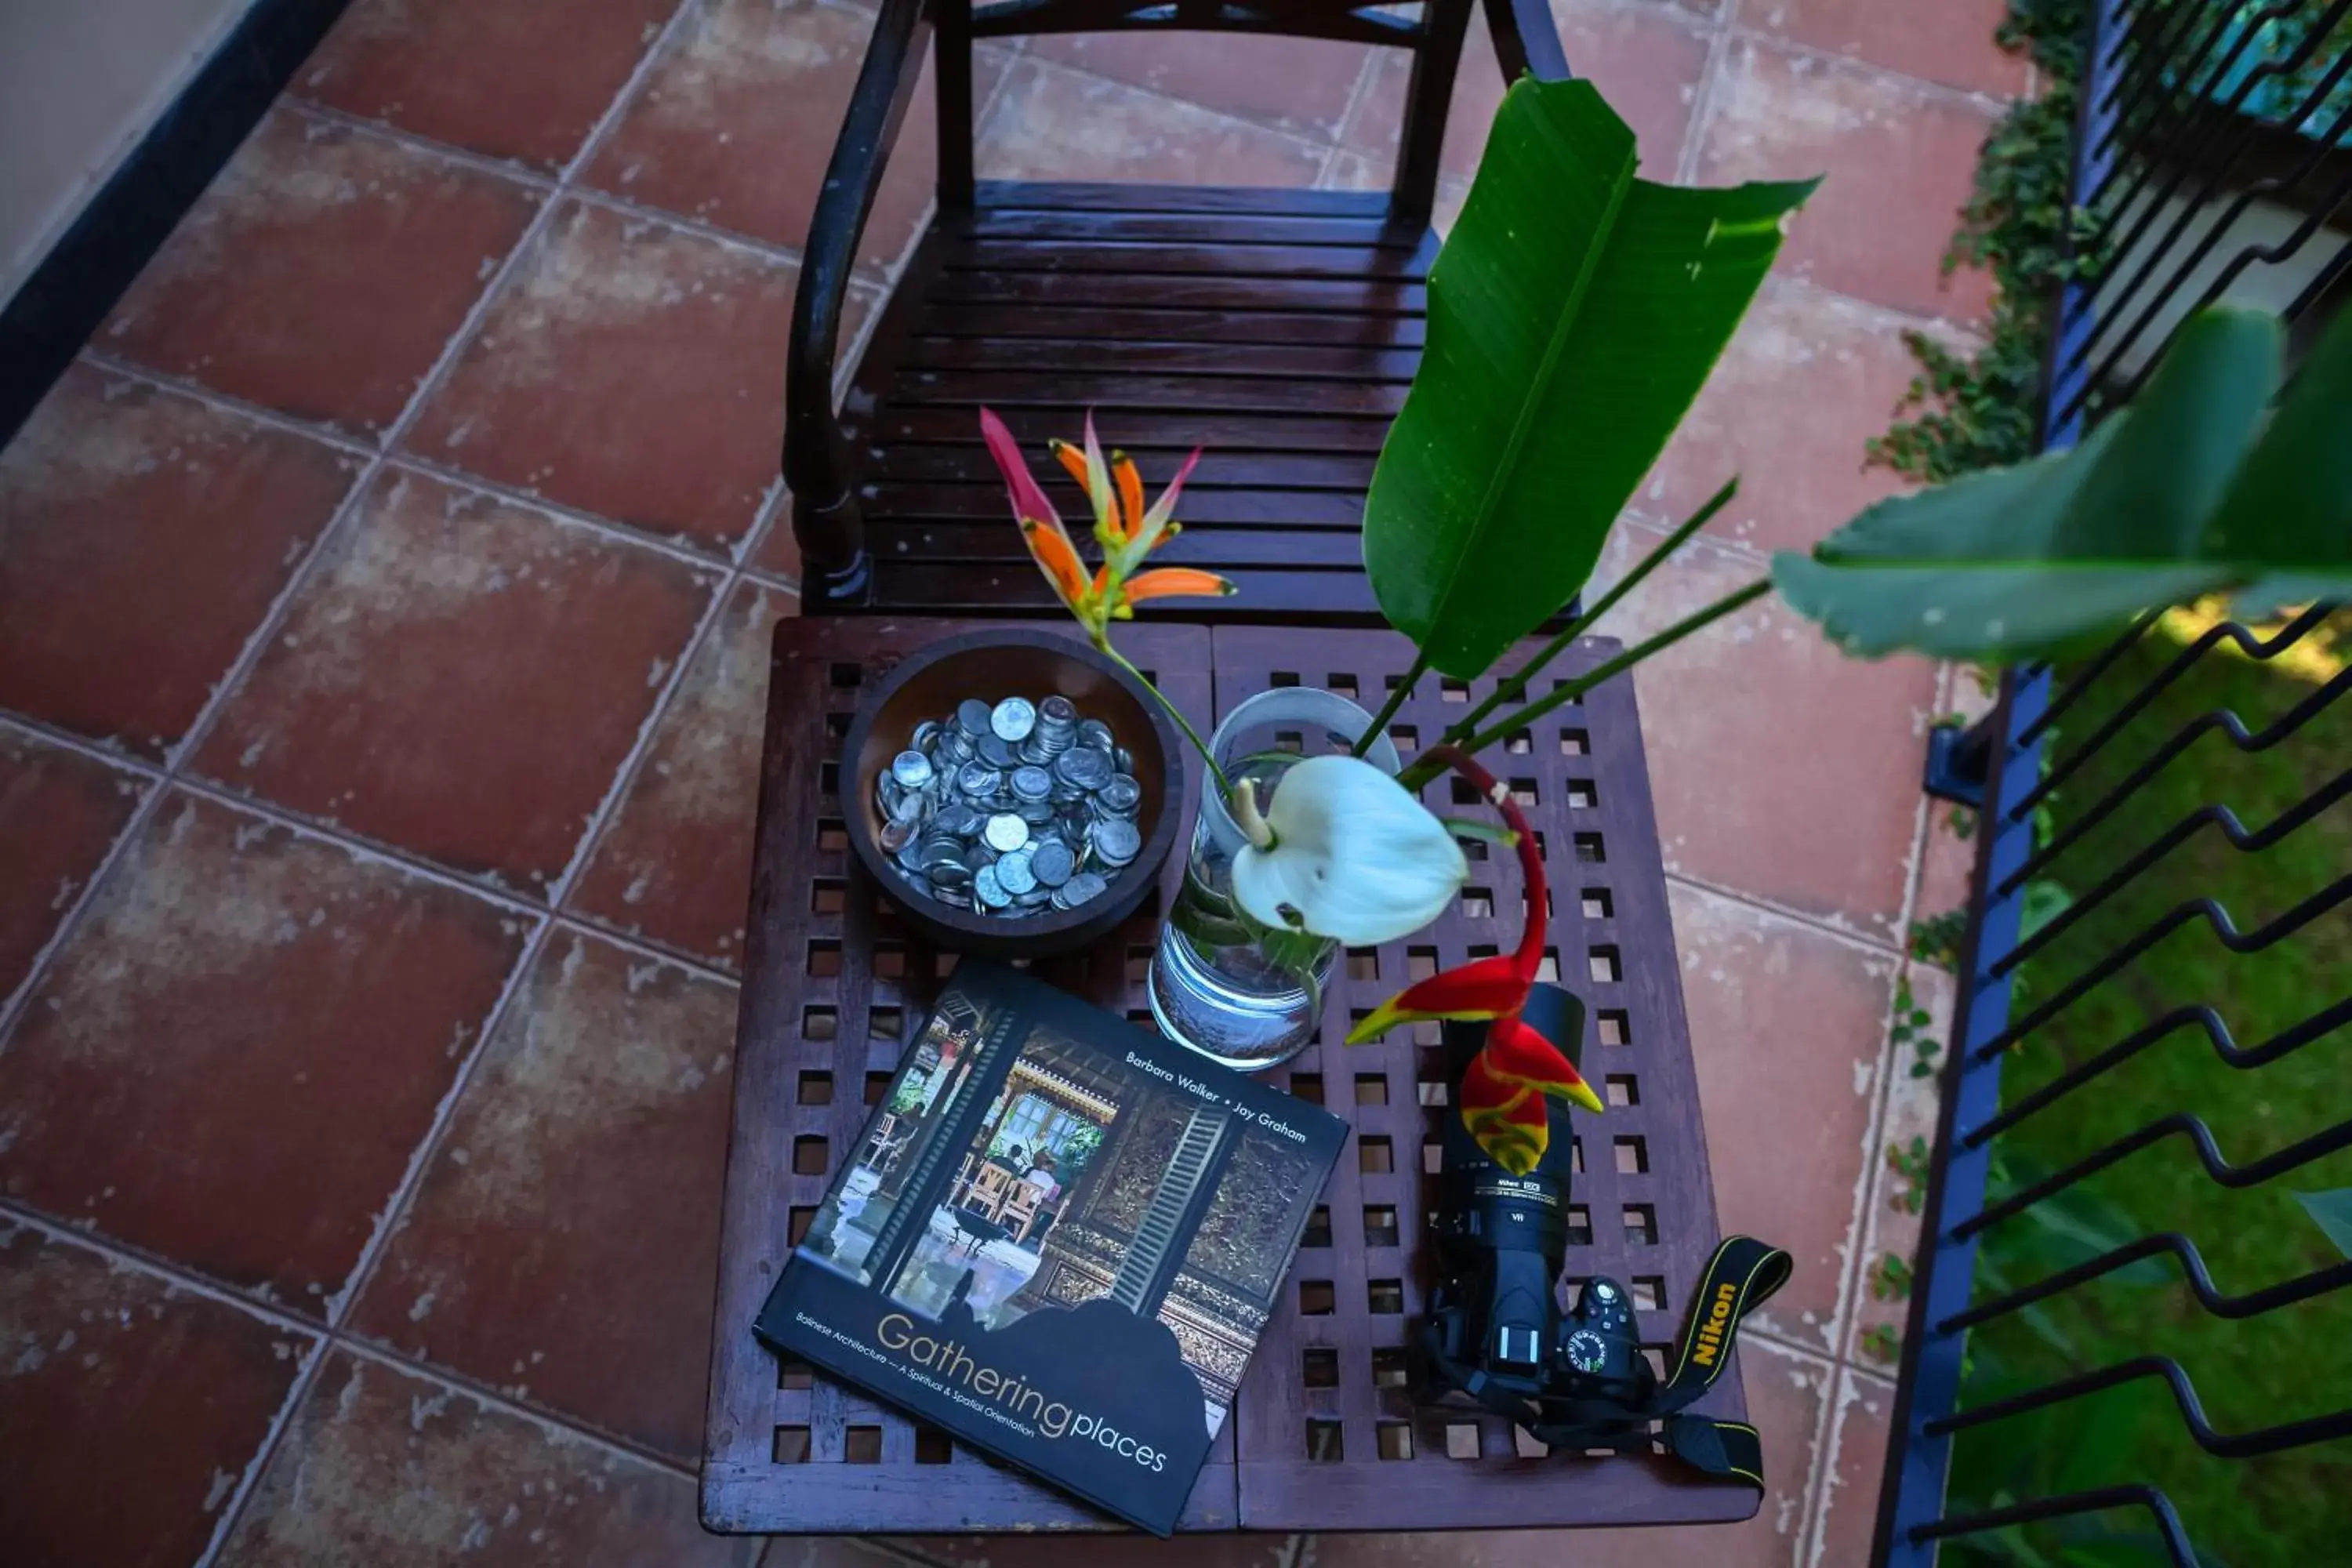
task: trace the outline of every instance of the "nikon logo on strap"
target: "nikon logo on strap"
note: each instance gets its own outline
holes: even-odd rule
[[[1700,1366],[1712,1368],[1720,1354],[1738,1296],[1738,1285],[1727,1280],[1718,1282],[1707,1316],[1697,1331],[1691,1359]]]

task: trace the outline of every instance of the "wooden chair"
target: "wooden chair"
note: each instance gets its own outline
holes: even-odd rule
[[[990,1163],[982,1164],[957,1206],[996,1221],[1015,1185],[1019,1184],[1013,1173],[1000,1165]]]
[[[1417,20],[1346,0],[885,0],[805,247],[792,331],[783,463],[809,611],[1031,615],[1053,603],[1009,517],[1003,489],[979,440],[976,410],[985,403],[1004,416],[1069,517],[1086,514],[1078,493],[1042,454],[1047,436],[1076,437],[1090,406],[1106,440],[1135,455],[1155,489],[1195,445],[1208,449],[1180,512],[1186,528],[1155,560],[1223,572],[1242,591],[1228,601],[1183,601],[1186,616],[1353,624],[1377,620],[1358,542],[1363,500],[1376,453],[1422,353],[1431,216],[1447,110],[1472,0],[1428,0]],[[1403,48],[1412,55],[1393,184],[1388,193],[976,181],[972,155],[972,40],[1035,32],[1209,30],[1308,37]],[[836,354],[853,262],[929,38],[937,38],[940,205],[866,351],[839,417],[833,403]],[[1546,0],[1482,0],[1506,75],[1568,76]]]
[[[1044,1199],[1044,1189],[1025,1181],[1015,1181],[998,1211],[996,1217],[1006,1228],[1016,1244],[1024,1240]]]

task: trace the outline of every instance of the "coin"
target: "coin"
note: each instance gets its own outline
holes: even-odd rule
[[[1076,858],[1069,847],[1055,837],[1039,842],[1031,858],[1030,868],[1035,881],[1049,888],[1058,888],[1069,879],[1076,868]]]
[[[1037,710],[1026,700],[1019,697],[1008,697],[998,702],[991,711],[990,729],[1003,742],[1017,742],[1028,737],[1036,724]]]
[[[1056,776],[1072,786],[1090,792],[1100,788],[1115,775],[1114,764],[1108,753],[1089,746],[1081,746],[1063,754],[1054,764]]]
[[[1123,867],[1133,860],[1141,845],[1141,836],[1133,823],[1114,818],[1097,823],[1093,830],[1092,840],[1095,850],[1105,864],[1114,868]]]
[[[923,720],[909,731],[909,743],[875,777],[874,800],[883,825],[876,836],[911,889],[940,903],[1008,919],[1033,915],[1048,906],[1066,909],[1100,896],[1111,878],[1139,854],[1143,833],[1133,820],[1140,806],[1141,789],[1121,763],[1111,729],[1058,692],[1035,699],[1017,692],[994,701],[967,699],[947,714]]]
[[[1139,784],[1131,777],[1120,775],[1108,780],[1097,794],[1097,799],[1103,808],[1118,816],[1132,816],[1139,807],[1141,790]]]

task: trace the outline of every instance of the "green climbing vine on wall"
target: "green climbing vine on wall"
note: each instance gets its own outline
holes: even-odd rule
[[[2028,54],[2037,70],[2037,93],[2015,102],[1983,146],[1973,191],[1944,262],[1947,270],[1977,264],[1990,269],[1998,288],[1983,342],[1971,353],[1957,353],[1921,331],[1908,332],[1906,341],[1922,365],[1887,432],[1866,444],[1869,461],[1926,481],[1941,482],[1972,470],[2021,461],[2038,450],[2036,422],[2045,348],[2058,288],[2073,277],[2088,276],[2095,259],[2084,246],[2091,226],[2070,199],[2071,152],[2090,0],[2012,0],[1996,37],[2003,47]]]

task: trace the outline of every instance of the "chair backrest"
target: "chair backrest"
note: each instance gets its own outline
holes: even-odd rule
[[[990,1163],[982,1165],[967,1197],[967,1206],[984,1206],[992,1211],[1003,1201],[1013,1181],[1013,1173],[1002,1166]]]
[[[1402,48],[1412,55],[1391,196],[1391,216],[1402,224],[1426,223],[1433,204],[1444,132],[1470,8],[1475,0],[1424,0],[1418,18],[1347,0],[935,0],[939,136],[939,197],[943,207],[970,207],[974,198],[971,47],[974,39],[1051,33],[1213,31],[1325,39]]]
[[[1013,1184],[999,1215],[1000,1220],[1010,1226],[1027,1220],[1034,1214],[1044,1197],[1044,1189],[1025,1181],[1018,1181]]]

